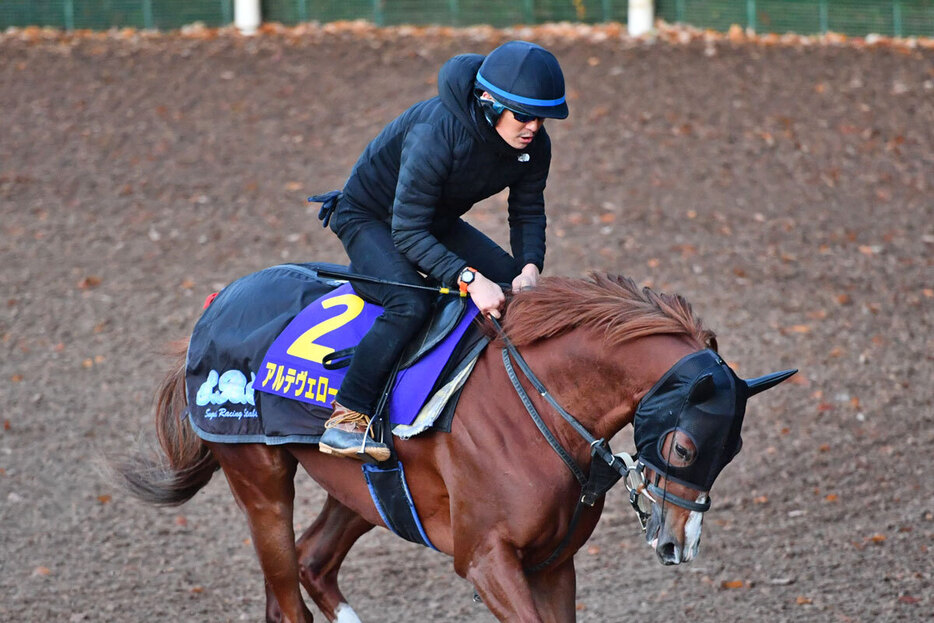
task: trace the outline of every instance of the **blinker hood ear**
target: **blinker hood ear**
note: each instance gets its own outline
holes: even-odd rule
[[[786,380],[796,373],[798,369],[790,369],[783,371],[773,373],[752,379],[743,380],[747,387],[747,397],[750,397],[769,389]]]

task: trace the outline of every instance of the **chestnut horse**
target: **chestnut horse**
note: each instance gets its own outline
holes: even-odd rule
[[[453,559],[454,570],[472,583],[478,596],[500,621],[575,621],[575,553],[593,532],[604,506],[602,494],[591,506],[578,504],[582,487],[537,426],[505,371],[501,337],[483,351],[463,388],[449,434],[431,431],[394,444],[405,467],[412,498],[430,543]],[[358,461],[320,453],[315,445],[224,444],[200,439],[183,416],[186,406],[184,361],[180,361],[159,390],[155,416],[163,457],[136,456],[118,468],[132,493],[150,503],[176,505],[189,500],[221,468],[247,520],[267,587],[267,621],[312,621],[312,614],[302,599],[301,584],[329,621],[360,621],[339,588],[337,578],[343,559],[359,536],[384,522],[373,502]],[[592,445],[553,405],[559,404],[596,440],[608,440],[633,420],[641,401],[684,357],[716,345],[713,332],[704,327],[684,298],[638,289],[630,279],[595,275],[589,280],[547,277],[537,288],[515,294],[507,308],[503,330],[539,380],[518,380],[526,389],[540,383],[556,401],[550,404],[536,388],[528,399],[567,456],[585,472],[592,468]],[[687,562],[696,556],[707,491],[643,465],[656,497],[638,500],[649,518],[647,540],[664,564]],[[296,542],[293,527],[294,477],[299,464],[328,494],[321,513]],[[660,437],[673,466],[693,460],[691,438]],[[644,490],[632,488],[634,499]]]

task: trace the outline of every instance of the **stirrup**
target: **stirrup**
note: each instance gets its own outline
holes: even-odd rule
[[[380,462],[388,460],[392,456],[387,444],[373,440],[365,433],[352,433],[336,428],[332,428],[325,431],[319,440],[319,449],[322,453],[374,462]]]

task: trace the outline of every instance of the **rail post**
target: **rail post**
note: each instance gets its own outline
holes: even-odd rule
[[[627,26],[628,32],[631,36],[639,36],[651,31],[653,27],[654,17],[654,11],[653,0],[628,0]]]
[[[373,0],[373,18],[375,25],[380,26],[384,26],[383,0]]]
[[[75,28],[74,5],[74,0],[66,0],[63,7],[64,15],[64,26],[67,31],[73,31]]]
[[[235,24],[242,34],[247,35],[251,35],[255,33],[261,22],[261,13],[260,0],[234,0],[234,18]]]
[[[151,30],[154,29],[153,21],[153,11],[152,0],[142,0],[143,27],[147,30]]]
[[[902,8],[900,0],[893,0],[893,24],[894,36],[899,38],[903,36],[903,31]]]

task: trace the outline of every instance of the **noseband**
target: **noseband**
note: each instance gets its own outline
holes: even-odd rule
[[[702,513],[710,510],[711,504],[709,496],[701,503],[685,499],[657,486],[661,478],[657,473],[654,483],[646,481],[644,470],[646,466],[641,461],[624,452],[613,455],[620,459],[625,466],[626,470],[624,483],[629,494],[629,501],[636,514],[644,533],[651,514],[651,504],[658,504],[666,502],[688,510]]]
[[[530,416],[550,446],[555,451],[582,486],[582,490],[576,506],[566,535],[553,553],[545,561],[524,570],[531,573],[540,570],[551,564],[568,543],[575,529],[583,506],[592,506],[623,477],[629,495],[629,500],[637,515],[644,532],[651,513],[651,506],[645,507],[644,499],[650,504],[665,501],[692,511],[705,512],[711,507],[709,497],[703,504],[684,499],[658,487],[661,478],[657,473],[654,482],[646,482],[643,463],[626,453],[613,454],[606,440],[596,438],[575,418],[563,408],[547,390],[521,356],[496,319],[489,317],[505,345],[502,351],[502,357],[508,377]],[[527,393],[519,381],[511,360],[515,359],[517,365],[536,390],[589,445],[592,459],[589,476],[585,476],[584,471],[560,444],[536,410]]]

